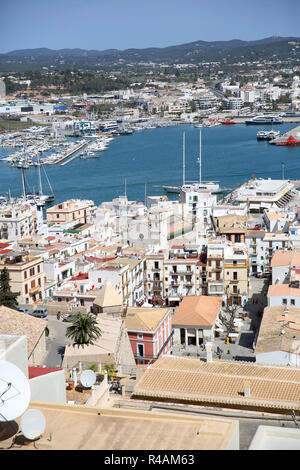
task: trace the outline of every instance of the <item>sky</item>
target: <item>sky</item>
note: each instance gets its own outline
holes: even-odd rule
[[[112,48],[122,50],[130,48],[163,47],[201,40],[208,41],[237,39],[248,40],[262,39],[271,36],[300,36],[300,0],[93,0],[0,0],[0,52],[7,52],[18,49],[47,47],[51,49],[74,48],[103,50]]]

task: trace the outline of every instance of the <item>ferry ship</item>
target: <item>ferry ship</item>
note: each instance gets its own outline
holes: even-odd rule
[[[260,124],[258,125],[267,124],[272,124],[270,125],[277,124],[281,124],[283,123],[283,119],[281,117],[273,115],[259,115],[245,121],[245,124],[250,125],[255,125]]]

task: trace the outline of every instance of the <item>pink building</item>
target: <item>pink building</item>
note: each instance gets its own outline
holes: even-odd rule
[[[47,220],[48,223],[69,223],[86,224],[90,222],[91,213],[91,209],[94,204],[92,201],[78,200],[69,200],[56,205],[46,210]]]
[[[163,355],[170,353],[172,346],[172,331],[171,310],[167,308],[128,308],[126,315],[126,325],[128,334],[135,359],[137,364],[146,364],[154,360]]]

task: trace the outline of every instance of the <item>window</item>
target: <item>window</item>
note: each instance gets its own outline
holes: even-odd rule
[[[25,294],[29,293],[28,292],[28,286],[29,285],[25,284]]]
[[[137,338],[139,339],[143,339],[143,334],[137,334]]]
[[[288,299],[284,298],[282,300],[282,305],[287,305],[287,300]]]
[[[30,276],[33,276],[35,273],[35,269],[34,268],[30,268]]]
[[[237,272],[233,272],[233,280],[237,280],[238,278],[238,273]]]
[[[157,269],[159,269],[159,262],[155,262],[154,264],[154,268]]]
[[[24,271],[24,279],[27,279],[27,271]]]
[[[293,305],[294,307],[295,303],[295,299],[291,299],[291,305]]]
[[[137,356],[142,357],[144,356],[144,345],[142,344],[137,344]]]
[[[38,265],[37,268],[38,273],[40,273],[40,265]]]

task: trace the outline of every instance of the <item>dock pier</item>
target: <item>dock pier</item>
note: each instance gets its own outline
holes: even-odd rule
[[[86,143],[81,144],[77,147],[69,152],[68,152],[62,157],[56,161],[55,160],[55,164],[59,164],[59,162],[61,166],[63,166],[68,163],[72,160],[78,156],[79,155],[74,155],[76,152],[80,150],[84,147],[88,145],[88,143],[84,142]],[[64,162],[68,157],[72,156],[72,155],[74,156],[70,159]],[[65,163],[60,163],[63,162]]]
[[[277,142],[282,142],[286,141],[289,137],[293,136],[294,138],[299,140],[300,138],[300,126],[297,126],[289,131],[270,141],[269,142],[270,144],[275,145],[276,145]]]

